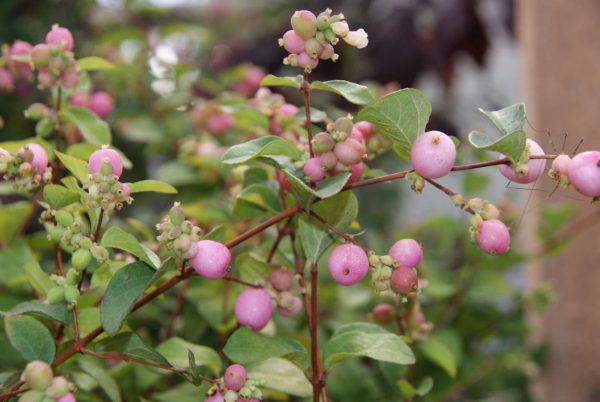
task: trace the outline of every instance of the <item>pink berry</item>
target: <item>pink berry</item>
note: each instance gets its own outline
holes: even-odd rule
[[[288,269],[280,268],[273,271],[270,276],[270,282],[274,289],[281,291],[286,291],[290,289],[292,285],[293,281],[293,274]]]
[[[114,105],[112,97],[107,93],[103,91],[98,91],[91,95],[89,99],[89,109],[96,114],[99,118],[106,118],[113,110]]]
[[[57,83],[56,82],[50,75],[47,70],[48,69],[44,69],[40,68],[39,70],[38,68],[38,81],[41,86],[45,87],[49,87],[53,86]]]
[[[415,267],[421,263],[423,256],[422,249],[418,242],[413,239],[401,239],[394,243],[387,253],[401,266],[408,267]]]
[[[16,56],[21,56],[30,55],[32,51],[32,46],[27,42],[18,40],[13,43],[10,50],[10,54]],[[20,76],[24,78],[29,78],[31,75],[31,67],[28,61],[11,60],[10,62],[15,68]]]
[[[253,330],[258,331],[264,328],[271,318],[273,307],[271,295],[263,289],[249,289],[242,292],[238,297],[235,304],[235,315],[240,325],[248,327]]]
[[[225,401],[223,395],[219,392],[217,391],[215,394],[208,396],[205,397],[204,402],[223,402]]]
[[[355,182],[361,178],[363,173],[364,167],[364,165],[361,161],[360,163],[352,165],[351,168],[350,172],[351,174],[349,179],[348,182],[351,183]]]
[[[88,164],[88,172],[91,174],[96,174],[100,172],[106,158],[108,160],[108,164],[112,170],[111,174],[117,177],[121,176],[123,169],[123,164],[120,156],[117,151],[109,148],[106,144],[99,150],[92,153],[89,159]]]
[[[4,69],[0,69],[0,90],[7,91],[5,92],[10,92],[14,89],[14,85],[12,76],[8,70]]]
[[[332,170],[337,166],[338,162],[338,160],[334,152],[330,151],[322,154],[318,157],[321,165],[323,169],[328,170]]]
[[[231,262],[231,254],[229,249],[221,243],[211,240],[202,240],[197,242],[197,246],[198,246],[196,255],[190,260],[190,264],[198,274],[208,279],[219,279],[224,277]]]
[[[325,44],[322,48],[321,53],[320,51],[319,58],[322,60],[326,60],[330,59],[334,57],[335,51],[334,47],[330,44]]]
[[[600,151],[588,151],[577,154],[568,165],[568,177],[569,181],[579,193],[585,196],[592,197],[600,197]]]
[[[224,113],[219,113],[209,117],[206,121],[205,126],[206,130],[213,134],[218,135],[222,134],[232,128],[234,122],[232,116],[228,114]]]
[[[297,106],[293,105],[294,104],[285,103],[279,108],[279,112],[282,116],[287,117],[291,117],[295,116],[298,111],[299,110]]]
[[[355,284],[362,280],[367,274],[369,268],[368,257],[364,250],[355,244],[347,243],[335,248],[331,253],[328,259],[328,269],[334,280],[340,284],[346,286],[350,286]]]
[[[283,316],[288,317],[292,317],[297,315],[301,311],[302,307],[302,303],[301,299],[297,296],[293,296],[290,292],[282,292],[281,297],[282,301],[286,304],[278,307],[278,312]]]
[[[303,169],[305,175],[311,182],[316,183],[320,182],[325,176],[325,172],[318,157],[313,157],[306,162]]]
[[[394,309],[392,305],[386,303],[382,303],[375,306],[372,311],[370,315],[372,319],[380,323],[385,324],[392,322],[394,318]]]
[[[411,292],[416,290],[418,285],[418,279],[415,270],[411,268],[407,267],[400,266],[393,271],[390,281],[392,288],[398,293],[403,294],[407,294]]]
[[[523,176],[519,176],[513,167],[509,165],[499,165],[499,170],[501,174],[509,180],[518,183],[524,184],[534,182],[543,174],[546,164],[546,159],[530,159],[525,165],[525,173]],[[544,155],[544,152],[537,142],[527,138],[527,144],[530,156]]]
[[[353,127],[349,137],[350,138],[362,143],[365,140],[362,131],[355,127]]]
[[[86,92],[82,91],[76,91],[69,99],[69,103],[73,106],[83,108],[87,107],[87,106],[89,102],[89,96]]]
[[[412,146],[411,151],[411,160],[412,166],[416,173],[425,178],[433,179],[442,177],[449,173],[454,165],[456,157],[456,148],[451,138],[447,135],[439,131],[429,131],[417,137]]]
[[[60,80],[61,83],[63,87],[67,88],[71,88],[76,87],[79,81],[79,77],[76,71],[74,70],[68,70],[61,75]]]
[[[309,67],[312,69],[316,68],[319,62],[319,59],[314,59],[310,57],[307,53],[303,52],[298,55],[298,66],[299,66],[303,68]]]
[[[55,402],[76,402],[76,400],[75,396],[71,393],[67,393],[67,394],[55,399]]]
[[[49,45],[57,45],[61,47],[67,51],[73,51],[74,41],[72,34],[67,28],[60,27],[58,24],[52,25],[52,30],[48,32],[46,36],[46,43]]]
[[[366,121],[360,121],[354,124],[354,128],[358,129],[362,134],[365,141],[367,141],[373,136],[374,132],[374,126],[370,123]]]
[[[568,173],[568,168],[571,161],[570,157],[564,154],[560,154],[553,160],[552,165],[552,169],[556,174],[561,175],[567,175]]]
[[[335,145],[334,150],[335,155],[340,162],[345,165],[348,166],[361,162],[363,158],[365,152],[365,148],[363,144],[353,139],[349,138],[339,142]]]
[[[25,148],[29,149],[33,156],[31,161],[31,165],[35,168],[36,173],[42,175],[46,169],[48,165],[48,156],[46,152],[43,147],[38,144],[34,143],[29,143],[24,147],[20,148],[19,153],[22,154],[25,152]]]
[[[283,46],[288,53],[293,53],[298,54],[304,51],[305,43],[304,39],[298,35],[295,31],[289,29],[283,36],[282,40]]]
[[[497,255],[505,253],[509,249],[510,243],[510,234],[508,229],[504,223],[496,219],[492,219],[490,220],[482,221],[477,228],[476,241],[479,247],[485,252],[492,255]]]
[[[318,153],[322,153],[330,151],[333,149],[336,143],[330,134],[326,132],[319,132],[313,137],[312,141],[312,145],[314,152]]]
[[[246,369],[242,366],[238,364],[231,364],[226,370],[224,376],[224,381],[225,387],[229,389],[229,390],[238,391],[245,385],[247,377]]]

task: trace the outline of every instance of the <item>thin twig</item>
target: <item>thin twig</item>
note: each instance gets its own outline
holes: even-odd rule
[[[104,215],[104,209],[100,207],[100,211],[96,228],[93,239],[94,242],[97,242],[99,238],[101,228]]]
[[[353,238],[348,234],[341,231],[334,226],[329,223],[323,218],[314,212],[312,211],[308,211],[309,214],[324,225],[328,229],[333,232],[347,241],[360,247],[366,252],[370,250],[366,247],[365,247],[359,243]]]
[[[434,180],[426,178],[425,180],[431,184],[435,187],[443,192],[451,198],[458,194],[457,193],[439,183]],[[472,208],[466,205],[461,209],[463,209],[467,212],[473,215],[477,214],[476,213]]]
[[[60,247],[59,244],[55,244],[54,246],[55,258],[57,266],[58,271],[61,276],[65,276],[65,273],[63,265],[62,256],[62,252]]]
[[[168,325],[166,333],[165,338],[171,338],[173,335],[175,323],[177,319],[180,315],[182,311],[185,298],[185,294],[187,289],[189,285],[189,282],[184,282],[180,288],[177,294],[176,305],[172,313],[172,315]]]
[[[303,81],[301,84],[301,90],[304,94],[304,98],[306,121],[306,127],[308,139],[309,153],[311,158],[314,157],[314,154],[312,146],[312,126],[310,110],[310,89],[309,74],[304,71],[303,77]]]

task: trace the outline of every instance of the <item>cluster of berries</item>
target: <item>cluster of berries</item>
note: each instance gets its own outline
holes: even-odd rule
[[[51,182],[52,176],[52,170],[48,165],[48,155],[41,145],[34,143],[30,143],[20,148],[16,153],[12,153],[0,148],[0,174],[4,174],[4,179],[9,180],[13,180],[13,185],[16,190],[31,192],[36,189],[43,183]]]
[[[273,311],[274,303],[277,307],[278,311],[282,316],[289,317],[297,315],[302,310],[302,302],[299,296],[299,290],[294,288],[294,277],[291,271],[284,268],[279,268],[272,272],[268,284],[264,284],[263,288],[258,288],[248,289],[242,292],[236,300],[234,310],[236,318],[240,325],[248,327],[253,330],[258,331],[262,330],[268,323],[271,319]]]
[[[301,10],[294,12],[291,18],[292,30],[287,31],[278,42],[290,54],[282,60],[284,64],[303,68],[305,72],[309,73],[319,64],[319,60],[331,60],[335,62],[339,57],[335,52],[334,46],[338,44],[340,38],[350,45],[360,49],[368,45],[368,34],[362,29],[351,32],[343,14],[332,14],[332,9],[327,9],[316,16],[309,10]]]
[[[363,160],[366,152],[366,142],[373,136],[374,130],[371,124],[363,121],[354,124],[350,116],[339,118],[327,125],[327,130],[316,134],[312,140],[312,149],[316,156],[305,162],[304,173],[309,182],[316,184],[328,176],[334,176],[343,172],[351,172],[349,183],[358,180],[362,175],[364,168]]]
[[[84,203],[90,208],[101,208],[106,212],[110,212],[114,210],[119,210],[123,207],[124,203],[130,204],[133,200],[131,196],[131,189],[127,183],[121,183],[119,179],[123,171],[123,163],[118,152],[105,145],[100,149],[94,152],[90,155],[88,162],[89,181],[83,184],[88,193]]]
[[[238,364],[232,364],[226,370],[223,377],[216,382],[206,393],[204,401],[207,402],[258,402],[262,400],[262,391],[258,388],[264,383],[260,380],[248,379],[246,369],[242,366]]]
[[[76,399],[72,393],[75,389],[75,385],[71,383],[65,378],[60,376],[54,377],[52,369],[50,365],[44,362],[36,360],[28,363],[21,376],[21,380],[27,385],[28,390],[19,397],[19,402],[29,402],[33,401],[46,402],[76,402]]]
[[[45,138],[50,136],[53,132],[55,127],[59,120],[56,112],[47,106],[41,103],[32,103],[24,113],[25,117],[32,120],[37,121],[35,129],[36,135]]]
[[[165,217],[156,226],[159,233],[157,239],[161,246],[169,250],[173,250],[179,258],[191,259],[196,256],[198,249],[198,242],[203,233],[201,228],[195,225],[190,221],[185,219],[184,211],[179,202],[176,202]]]
[[[369,314],[369,319],[373,320],[380,324],[389,324],[399,321],[405,333],[410,339],[417,340],[425,340],[433,328],[433,324],[427,321],[418,304],[414,303],[409,309],[402,314],[398,315],[391,304],[386,303],[382,303],[375,306]]]
[[[205,131],[214,135],[219,136],[232,129],[234,124],[234,119],[232,115],[223,111],[218,104],[206,101],[199,102],[191,111],[190,114],[192,125],[196,130]]]
[[[91,111],[99,117],[103,119],[110,115],[114,108],[114,102],[112,97],[106,92],[102,91],[98,91],[91,93],[82,90],[76,92],[69,98],[69,102],[72,106],[89,109]]]
[[[268,118],[270,127],[270,132],[275,135],[278,135],[295,143],[298,143],[301,137],[297,131],[299,120],[295,117],[299,110],[297,106],[286,102],[282,95],[273,93],[267,88],[260,88],[254,97],[250,100],[250,104],[257,110]]]
[[[236,92],[247,98],[253,97],[257,91],[260,87],[260,83],[265,76],[265,71],[261,68],[255,65],[249,64],[244,67],[241,78],[232,85],[232,89]]]
[[[548,175],[558,181],[564,187],[571,185],[581,194],[587,197],[592,197],[595,202],[600,201],[600,151],[586,151],[575,155],[572,159],[568,156],[563,154],[559,155],[553,162]]]

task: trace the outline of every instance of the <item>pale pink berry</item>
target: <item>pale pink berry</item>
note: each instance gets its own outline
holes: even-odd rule
[[[46,43],[49,45],[56,45],[62,48],[67,51],[72,51],[74,46],[74,41],[73,37],[71,33],[67,28],[61,27],[57,24],[52,26],[52,30],[48,32],[46,36]]]
[[[313,183],[317,183],[321,181],[325,176],[325,172],[318,157],[313,157],[306,162],[303,168],[305,176],[309,179],[309,181]]]
[[[309,67],[312,69],[316,68],[319,62],[318,58],[312,59],[307,53],[303,52],[298,55],[298,66],[299,66],[303,68]]]
[[[63,73],[60,78],[61,85],[66,88],[71,88],[76,87],[79,81],[79,77],[76,71],[74,70],[68,70]]]
[[[387,253],[401,266],[408,267],[415,267],[421,263],[423,256],[422,248],[416,240],[412,239],[401,239],[394,243]]]
[[[322,154],[318,157],[321,165],[323,169],[327,170],[331,170],[335,168],[338,164],[338,160],[334,152],[330,151]]]
[[[546,159],[531,159],[524,165],[523,170],[524,175],[519,176],[513,167],[509,165],[499,165],[499,170],[502,175],[511,181],[522,184],[530,183],[535,181],[543,174],[546,164]],[[544,155],[544,150],[540,147],[538,143],[530,139],[527,139],[527,145],[530,156]]]
[[[302,307],[302,303],[301,299],[297,296],[293,296],[290,292],[282,292],[281,297],[282,301],[280,306],[278,308],[278,312],[283,316],[288,317],[292,317],[297,315],[301,311]]]
[[[220,392],[217,391],[215,394],[208,396],[205,397],[204,402],[224,402],[225,400],[223,396]]]
[[[96,114],[99,118],[106,118],[113,110],[114,105],[112,97],[107,93],[103,91],[100,91],[93,93],[89,99],[89,109]]]
[[[52,369],[49,364],[41,361],[36,360],[28,363],[22,375],[22,379],[27,385],[31,389],[42,391],[46,390],[52,383],[53,375]]]
[[[198,274],[208,279],[219,279],[224,277],[231,262],[231,254],[229,249],[221,243],[211,240],[202,240],[197,242],[197,251],[195,256],[190,260],[190,264]]]
[[[298,10],[300,11],[295,11],[291,18],[291,25],[293,29],[298,35],[304,39],[308,39],[313,37],[316,33],[317,29],[317,20],[315,15],[311,11],[305,10]]]
[[[44,69],[40,68],[39,70],[38,68],[38,74],[37,78],[40,85],[44,87],[50,87],[55,85],[56,81],[50,75],[47,70],[48,69]]]
[[[563,154],[559,154],[553,161],[551,166],[553,171],[557,174],[560,175],[567,175],[568,173],[568,168],[571,161],[571,158],[567,155]]]
[[[89,96],[87,92],[81,91],[76,91],[69,99],[69,103],[73,106],[83,108],[87,107],[89,102]]]
[[[19,149],[19,153],[22,154],[24,153],[26,148],[30,151],[32,155],[31,166],[35,169],[36,173],[42,175],[48,166],[48,156],[46,152],[43,147],[38,144],[34,143],[28,143],[27,145]]]
[[[233,86],[234,90],[247,97],[250,97],[255,94],[255,93],[260,86],[260,83],[264,77],[265,73],[263,69],[259,67],[251,65],[252,66],[247,67],[243,78]]]
[[[400,266],[393,271],[390,281],[392,288],[398,293],[403,294],[407,294],[416,290],[418,285],[418,279],[415,271],[413,268]]]
[[[569,181],[578,192],[585,196],[592,197],[600,197],[600,151],[588,151],[577,154],[571,161],[568,167],[568,177]]]
[[[42,43],[36,45],[32,48],[31,55],[32,61],[37,68],[42,67],[47,67],[51,57],[50,52],[50,47],[47,45]]]
[[[75,396],[71,393],[67,393],[67,394],[55,399],[55,402],[76,402],[76,400]]]
[[[240,325],[248,327],[253,330],[258,331],[264,328],[271,318],[273,307],[271,295],[263,289],[249,289],[242,292],[237,298],[234,309],[236,318]]]
[[[365,141],[368,141],[374,134],[374,127],[370,122],[364,121],[360,121],[354,124],[354,128],[358,129],[362,134],[363,137]]]
[[[411,160],[412,166],[416,173],[425,178],[433,179],[442,177],[449,173],[454,165],[456,157],[456,148],[451,138],[442,132],[438,131],[429,131],[417,137],[411,148]]]
[[[279,108],[279,112],[282,116],[287,117],[292,117],[296,115],[298,111],[299,110],[297,106],[293,105],[294,104],[285,103]]]
[[[491,219],[480,222],[476,233],[476,241],[479,247],[485,252],[492,255],[497,255],[505,253],[509,249],[510,243],[510,234],[508,229],[504,223],[496,219]]]
[[[121,176],[123,169],[123,164],[120,156],[118,152],[110,148],[106,145],[102,147],[102,149],[98,150],[91,154],[89,158],[88,165],[88,170],[89,174],[96,174],[100,172],[105,160],[108,160],[108,164],[112,170],[111,174],[117,177]]]
[[[287,269],[282,268],[278,268],[271,273],[270,278],[270,282],[274,289],[281,291],[286,291],[290,289],[292,285],[293,281],[293,274]]]
[[[288,30],[283,36],[282,40],[283,46],[288,53],[293,53],[298,54],[304,51],[305,43],[304,39],[297,34],[294,30]]]
[[[346,286],[354,285],[363,279],[367,275],[369,267],[368,258],[364,250],[360,247],[354,244],[346,243],[335,248],[331,253],[328,259],[328,269],[334,280],[340,284]]]
[[[312,141],[312,145],[314,152],[321,153],[325,152],[330,151],[334,148],[335,144],[334,140],[330,134],[326,132],[319,132],[313,137]]]
[[[0,90],[6,91],[7,92],[11,92],[14,88],[13,78],[9,71],[5,69],[0,69]]]
[[[393,306],[387,303],[383,303],[375,306],[372,311],[370,315],[372,319],[380,323],[385,324],[392,322],[394,318],[394,310]]]
[[[335,50],[333,46],[330,44],[325,44],[322,48],[320,53],[319,54],[319,58],[322,60],[328,60],[333,58],[335,54]]]
[[[218,135],[222,134],[231,129],[233,125],[234,121],[232,116],[228,114],[224,113],[219,113],[209,117],[206,121],[205,126],[206,130],[213,134]]]
[[[363,144],[353,139],[349,138],[339,142],[335,145],[334,150],[335,156],[337,157],[338,161],[347,166],[349,166],[361,162],[365,153],[365,148]]]
[[[349,137],[350,138],[362,143],[364,141],[365,141],[363,134],[357,127],[353,127]]]
[[[23,56],[30,55],[32,51],[32,46],[27,42],[18,40],[13,43],[10,50],[10,54],[16,56]],[[20,76],[24,78],[29,78],[31,75],[31,67],[28,61],[11,60],[10,62],[15,68]]]
[[[351,174],[348,180],[349,184],[355,182],[361,178],[363,173],[364,167],[364,165],[361,161],[360,163],[352,165],[350,171]]]
[[[245,368],[238,364],[231,364],[226,370],[223,378],[225,387],[230,390],[238,391],[245,385],[247,377],[247,373]]]

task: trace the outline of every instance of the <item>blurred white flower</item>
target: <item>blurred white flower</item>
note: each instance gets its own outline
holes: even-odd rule
[[[343,37],[343,40],[350,45],[355,47],[359,49],[366,47],[368,43],[368,34],[362,28],[356,31],[350,31],[347,35]]]
[[[335,34],[339,36],[344,37],[349,33],[349,26],[347,22],[345,21],[339,21],[332,24],[331,23],[331,28]]]

